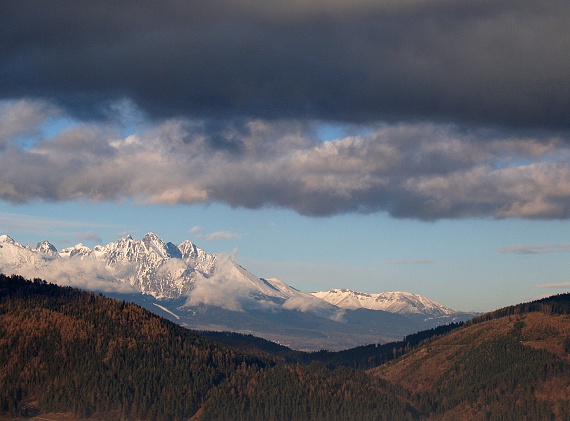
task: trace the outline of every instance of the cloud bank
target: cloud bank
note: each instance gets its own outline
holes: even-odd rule
[[[140,291],[126,282],[117,280],[119,278],[125,278],[133,273],[133,268],[129,266],[110,268],[106,266],[104,261],[92,259],[69,258],[71,259],[62,259],[44,260],[40,266],[32,261],[19,265],[16,272],[8,264],[5,268],[0,265],[0,273],[10,274],[15,273],[29,279],[40,278],[61,286],[69,286],[90,291],[95,291],[107,293],[121,293],[125,294],[136,293],[140,293]]]
[[[378,124],[352,128],[352,133],[327,141],[318,139],[316,122],[292,120],[282,121],[251,120],[223,121],[214,132],[206,129],[208,121],[197,119],[172,119],[141,127],[129,136],[121,134],[121,124],[83,123],[62,130],[51,137],[38,136],[31,143],[24,134],[31,131],[39,133],[50,115],[61,111],[55,107],[39,106],[33,101],[5,102],[0,110],[0,119],[17,108],[26,111],[36,123],[6,125],[0,152],[0,199],[11,202],[84,200],[95,201],[118,201],[128,197],[143,203],[186,204],[218,202],[245,208],[277,207],[292,209],[304,215],[323,216],[345,213],[385,212],[394,217],[427,220],[474,217],[563,219],[570,217],[570,144],[560,136],[518,136],[498,130],[463,129],[453,125],[426,123]]]
[[[444,218],[529,218],[562,219],[570,217],[570,54],[570,3],[566,0],[504,0],[497,2],[438,0],[429,2],[418,0],[280,2],[219,0],[157,3],[149,0],[134,2],[57,0],[46,4],[24,0],[0,5],[0,52],[0,200],[18,203],[33,201],[119,201],[127,198],[144,203],[186,204],[219,202],[242,208],[281,207],[312,216],[358,213],[385,212],[394,217],[433,220]],[[343,131],[322,142],[320,134],[328,126],[341,126]],[[66,129],[53,130],[54,121],[73,121]]]
[[[508,127],[559,128],[569,129],[570,89],[570,25],[570,5],[567,0],[505,0],[493,2],[472,0],[402,1],[387,0],[325,1],[235,1],[223,0],[171,2],[140,1],[136,2],[58,0],[46,3],[23,0],[0,5],[0,38],[7,41],[0,46],[0,98],[51,98],[70,113],[82,118],[103,118],[113,113],[111,102],[125,97],[135,102],[151,118],[191,117],[206,118],[314,119],[350,122],[411,121],[415,120]]]

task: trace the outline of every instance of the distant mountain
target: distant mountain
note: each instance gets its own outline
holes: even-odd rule
[[[275,278],[260,278],[247,271],[228,256],[209,254],[189,241],[177,245],[162,240],[155,233],[148,233],[140,241],[129,236],[103,246],[96,246],[92,249],[81,244],[58,251],[48,240],[33,246],[19,244],[7,235],[0,236],[0,272],[7,274],[15,273],[31,278],[37,277],[62,285],[68,285],[93,291],[99,291],[113,297],[131,301],[187,327],[203,330],[232,331],[256,335],[298,349],[316,350],[323,349],[344,349],[359,345],[397,340],[408,334],[446,323],[470,319],[474,314],[455,312],[421,296],[405,293],[364,294],[346,290],[334,290],[324,293],[304,293]]]
[[[61,282],[60,276],[66,278],[75,277],[74,282],[109,281],[109,285],[95,284],[110,291],[117,289],[124,291],[124,284],[131,287],[132,291],[150,295],[157,299],[176,299],[192,296],[192,303],[201,304],[210,304],[209,300],[219,301],[218,306],[231,305],[233,299],[250,297],[258,301],[265,301],[281,303],[294,296],[311,297],[276,280],[274,284],[266,280],[259,279],[226,257],[207,253],[189,241],[185,241],[177,246],[170,242],[166,243],[153,233],[148,233],[140,240],[136,240],[129,236],[103,246],[96,246],[92,249],[81,244],[59,251],[46,240],[35,247],[21,245],[6,235],[0,236],[0,268],[5,272],[15,271],[36,272],[50,281]],[[215,282],[219,288],[218,294],[228,294],[227,300],[222,296],[217,300],[203,291],[203,285]]]
[[[338,307],[353,310],[361,308],[386,311],[401,314],[410,314],[423,315],[427,317],[435,317],[448,316],[457,312],[445,307],[434,301],[419,295],[406,292],[386,292],[375,294],[370,294],[354,291],[347,289],[333,289],[328,291],[320,291],[310,293],[316,297],[322,299]]]

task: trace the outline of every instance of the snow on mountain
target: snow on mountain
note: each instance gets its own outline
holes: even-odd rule
[[[215,256],[211,255],[200,265],[189,265],[182,257],[182,253],[173,243],[166,243],[153,233],[149,233],[140,240],[136,240],[129,236],[103,246],[96,246],[91,253],[84,254],[84,258],[93,258],[105,261],[106,266],[112,270],[128,268],[121,280],[128,283],[145,294],[151,295],[158,299],[174,299],[186,294],[191,290],[197,273],[201,273],[207,276],[211,275],[212,265],[215,260]]]
[[[40,278],[61,285],[101,292],[113,297],[135,302],[186,327],[199,330],[234,331],[253,335],[287,344],[295,349],[311,350],[330,349],[338,350],[371,343],[399,340],[405,335],[454,321],[467,320],[475,314],[457,313],[419,295],[401,292],[390,292],[379,294],[365,294],[343,289],[311,293],[304,293],[275,278],[258,278],[236,263],[230,256],[209,254],[189,241],[176,245],[162,240],[155,233],[149,233],[140,240],[127,236],[111,243],[90,248],[80,244],[57,251],[47,240],[34,246],[19,244],[7,235],[0,235],[0,272],[8,275],[18,274],[28,278]]]
[[[341,308],[352,310],[362,308],[374,310],[381,310],[401,314],[417,314],[435,317],[446,316],[456,312],[438,303],[425,297],[419,295],[406,292],[385,292],[377,294],[370,294],[354,291],[347,289],[333,289],[328,291],[324,291],[312,292],[311,294]]]
[[[8,274],[17,273],[29,277],[39,277],[55,283],[106,292],[139,292],[161,300],[185,299],[187,306],[210,305],[236,311],[246,308],[269,309],[294,309],[331,314],[336,311],[359,309],[381,310],[393,313],[425,315],[431,317],[449,316],[455,312],[433,301],[419,295],[403,292],[386,292],[379,294],[367,294],[344,289],[336,289],[308,294],[300,291],[275,278],[258,278],[236,263],[232,258],[222,255],[208,254],[188,240],[177,246],[170,242],[165,242],[154,233],[148,233],[140,240],[127,236],[103,246],[98,245],[91,249],[81,244],[58,251],[47,240],[34,247],[21,245],[5,234],[0,237],[0,271]]]
[[[92,253],[92,250],[88,247],[87,247],[80,243],[72,247],[66,248],[60,251],[59,254],[61,257],[65,257],[69,258],[77,256],[86,256]]]
[[[259,279],[226,256],[209,254],[187,240],[178,246],[170,242],[166,243],[154,233],[148,233],[140,241],[128,236],[103,246],[96,246],[92,249],[80,244],[59,251],[46,240],[35,247],[23,246],[6,235],[0,236],[0,271],[7,273],[17,273],[35,277],[40,277],[52,282],[109,292],[116,291],[125,292],[125,286],[158,299],[178,299],[185,296],[188,305],[215,305],[234,310],[241,310],[244,305],[256,303],[266,306],[279,305],[294,296],[312,299],[310,295],[294,289],[277,280]]]
[[[54,256],[57,254],[57,250],[52,244],[47,241],[43,241],[42,243],[38,243],[35,249],[36,251],[41,252],[45,254],[50,256]]]
[[[49,242],[39,243],[35,249],[28,245],[26,247],[15,241],[10,237],[6,235],[0,235],[0,269],[3,267],[16,267],[34,265],[32,266],[43,267],[45,262],[51,260],[56,257],[56,251],[54,252],[55,248]]]

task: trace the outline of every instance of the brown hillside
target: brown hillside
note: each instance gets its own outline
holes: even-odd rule
[[[542,419],[525,411],[547,408],[565,419],[570,401],[570,382],[568,344],[570,336],[570,316],[534,312],[491,320],[459,329],[445,336],[427,343],[397,360],[374,369],[369,373],[402,387],[410,393],[429,398],[436,413],[435,419],[486,419],[491,414],[510,413],[509,399],[513,405],[520,403],[522,414],[529,419]]]
[[[544,349],[570,361],[570,355],[564,351],[564,341],[570,337],[570,315],[547,315],[536,312],[512,317],[493,320],[456,330],[445,336],[425,345],[395,361],[372,370],[372,373],[382,378],[401,385],[410,390],[420,392],[428,389],[455,363],[461,360],[463,351],[491,340],[506,336],[514,332],[516,323],[523,322],[520,339],[522,345],[536,349]]]

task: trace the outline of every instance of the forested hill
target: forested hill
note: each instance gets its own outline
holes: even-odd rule
[[[570,314],[565,310],[570,299],[568,295],[500,310],[463,326],[448,326],[410,336],[398,343],[357,348],[337,353],[290,354],[279,346],[276,354],[267,344],[256,345],[254,355],[211,341],[132,304],[69,288],[64,288],[39,280],[29,281],[17,276],[0,276],[0,420],[31,416],[55,420],[87,418],[101,420],[268,420],[471,420],[570,419]],[[381,366],[368,371],[357,368],[368,364]],[[252,338],[228,337],[236,343]]]
[[[80,416],[108,412],[111,416],[154,419],[185,419],[196,412],[212,388],[237,370],[241,365],[263,367],[265,363],[219,346],[185,329],[158,317],[138,306],[69,288],[64,288],[38,280],[31,282],[15,276],[9,278],[0,275],[0,408],[4,413],[67,412]]]
[[[565,293],[544,298],[530,302],[517,304],[486,313],[475,317],[468,322],[468,325],[482,322],[508,316],[521,315],[534,312],[541,312],[547,314],[551,314],[566,315],[570,314],[570,293]]]
[[[570,294],[562,294],[533,302],[512,306],[489,313],[468,322],[463,327],[438,338],[432,338],[397,360],[372,370],[371,374],[404,388],[412,396],[421,397],[414,406],[420,413],[431,414],[432,419],[546,420],[570,420],[570,311]]]
[[[7,277],[0,274],[0,414],[7,416],[26,416],[59,413],[109,420],[113,419],[186,420],[196,415],[197,419],[241,420],[295,420],[404,419],[414,412],[393,393],[387,382],[371,378],[363,372],[349,369],[328,370],[323,364],[301,365],[276,364],[271,358],[251,357],[206,339],[132,304],[69,288],[64,288],[39,280],[29,281],[17,276]]]

